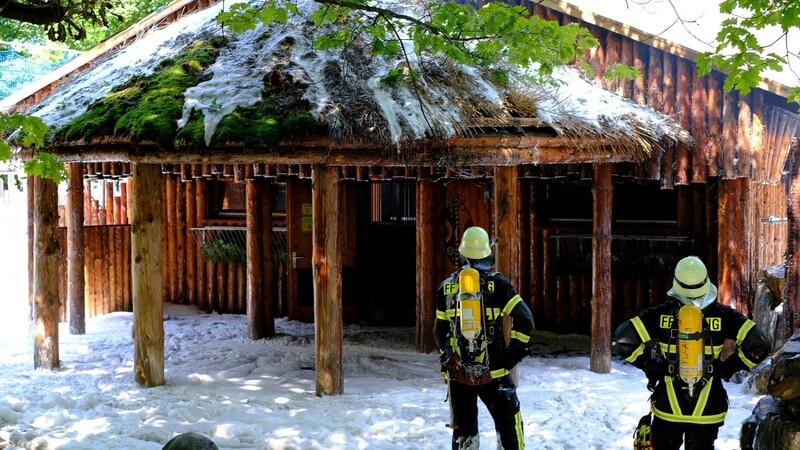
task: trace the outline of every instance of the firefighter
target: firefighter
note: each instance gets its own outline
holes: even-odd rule
[[[463,267],[442,282],[436,293],[436,319],[434,332],[436,345],[440,351],[442,375],[448,383],[448,392],[451,410],[452,450],[479,449],[478,420],[478,397],[483,402],[493,419],[498,439],[498,448],[513,450],[524,448],[523,426],[515,383],[510,372],[524,357],[530,354],[530,337],[534,327],[532,313],[510,282],[500,273],[490,271],[494,265],[492,244],[486,231],[479,227],[471,227],[464,231],[458,250]],[[476,287],[472,293],[459,292],[464,284],[463,278],[470,273],[474,274]],[[480,309],[469,310],[460,296],[467,295],[473,301],[480,300]],[[504,316],[511,317],[510,342],[505,344]],[[466,333],[464,323],[471,323],[473,333]]]
[[[749,370],[767,357],[771,350],[771,345],[766,335],[755,323],[733,308],[717,302],[717,287],[710,282],[704,263],[695,255],[680,259],[675,268],[672,287],[667,291],[670,301],[643,310],[638,316],[626,321],[616,329],[614,343],[617,353],[627,361],[644,371],[648,379],[648,388],[652,393],[650,400],[653,419],[651,427],[652,447],[657,450],[678,450],[683,443],[685,450],[713,450],[719,427],[723,425],[728,407],[728,398],[722,380],[729,381],[734,374],[742,370]],[[699,377],[688,382],[683,379],[681,364],[688,365],[680,355],[687,353],[689,339],[703,339],[694,357],[699,366]],[[681,308],[686,305],[692,305],[702,312],[695,332],[678,331],[679,314],[684,314]],[[727,340],[735,343],[735,350],[729,356],[721,355]],[[688,306],[689,312],[698,310]]]

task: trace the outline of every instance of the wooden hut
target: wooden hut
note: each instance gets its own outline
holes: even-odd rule
[[[497,238],[497,264],[530,303],[539,330],[592,334],[592,369],[601,373],[609,369],[611,328],[646,305],[663,301],[675,262],[688,254],[700,255],[717,276],[721,300],[748,312],[758,268],[783,261],[788,226],[760,220],[764,217],[786,217],[789,140],[797,131],[797,118],[780,95],[760,89],[745,97],[721,91],[723,75],[696,78],[690,55],[677,55],[582,20],[602,44],[589,58],[598,73],[618,61],[640,67],[645,78],[597,88],[568,68],[557,73],[567,90],[534,89],[526,93],[491,91],[502,104],[478,93],[490,90],[477,73],[438,61],[426,75],[436,94],[418,99],[402,87],[367,86],[370,65],[348,59],[348,71],[309,52],[303,33],[252,35],[221,43],[215,26],[196,17],[213,18],[218,4],[95,57],[43,84],[39,90],[12,98],[13,108],[37,114],[58,130],[50,150],[71,166],[63,289],[53,288],[57,265],[54,188],[43,181],[34,185],[34,300],[43,331],[36,343],[41,360],[53,361],[53,324],[66,300],[71,318],[79,317],[85,294],[90,315],[122,309],[134,311],[136,380],[149,386],[163,383],[162,301],[194,304],[205,310],[248,314],[249,336],[256,339],[272,335],[275,314],[316,322],[318,394],[341,393],[342,322],[355,321],[416,327],[417,349],[431,352],[435,288],[457,265],[456,250],[462,229],[479,224]],[[163,122],[142,119],[174,89],[160,74],[192,67],[194,79],[179,89],[178,116]],[[533,12],[563,23],[578,20],[554,3],[532,6]],[[197,3],[183,0],[148,21],[151,27],[168,22]],[[207,77],[226,55],[245,63],[221,78]],[[248,95],[230,73],[255,85],[253,101],[233,100]]]

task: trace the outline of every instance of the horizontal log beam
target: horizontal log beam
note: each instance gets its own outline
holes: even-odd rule
[[[508,136],[483,136],[479,137],[455,137],[439,143],[423,143],[405,145],[399,153],[395,148],[377,149],[374,144],[355,142],[335,143],[325,138],[313,138],[301,141],[283,142],[276,148],[252,148],[241,145],[230,145],[203,151],[164,151],[154,144],[147,144],[116,141],[86,145],[65,145],[48,148],[60,160],[66,162],[100,162],[117,161],[154,164],[207,164],[212,163],[245,164],[262,163],[273,164],[371,165],[376,166],[417,165],[422,166],[477,165],[510,166],[524,164],[556,164],[634,162],[641,159],[628,152],[614,151],[614,141],[600,138],[581,140],[580,144],[574,140],[552,137]]]

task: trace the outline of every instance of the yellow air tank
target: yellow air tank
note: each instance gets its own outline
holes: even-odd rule
[[[482,327],[482,299],[480,293],[480,279],[478,271],[473,268],[465,268],[459,274],[459,287],[458,302],[460,310],[460,330],[462,335],[468,340],[473,340],[481,333]]]
[[[694,392],[694,386],[699,382],[703,375],[703,362],[704,344],[702,335],[703,325],[703,316],[701,310],[696,306],[689,304],[681,307],[678,313],[678,332],[677,336],[678,366],[678,373],[681,379],[688,384],[689,393],[690,397]]]

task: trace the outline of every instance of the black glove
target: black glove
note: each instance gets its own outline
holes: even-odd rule
[[[507,350],[506,355],[504,367],[509,370],[513,369],[520,362],[527,356],[530,355],[530,348],[523,345],[515,341],[511,343]]]
[[[674,366],[670,365],[666,358],[663,355],[656,347],[651,347],[643,353],[641,360],[640,368],[647,374],[648,378],[662,377],[669,374],[671,376],[675,374]]]
[[[451,347],[447,347],[440,355],[440,367],[444,370],[451,358],[453,354],[453,351]]]
[[[725,360],[716,359],[712,360],[710,364],[706,365],[705,369],[705,373],[710,376],[715,376],[721,378],[726,381],[730,381],[731,377],[738,371],[735,366],[732,360],[730,358]]]

